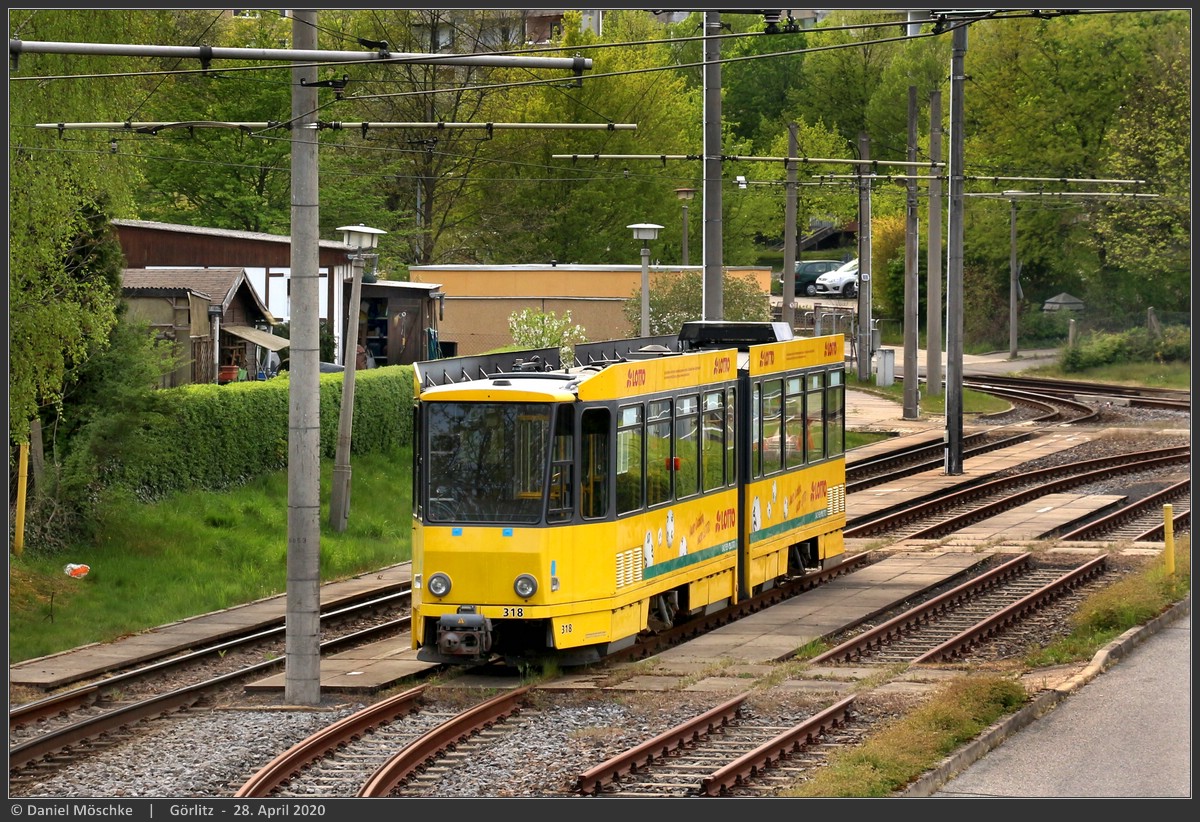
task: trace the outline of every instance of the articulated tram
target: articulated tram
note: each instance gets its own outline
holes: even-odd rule
[[[727,606],[787,579],[819,569],[845,550],[845,367],[842,335],[794,338],[786,323],[686,322],[678,335],[581,344],[566,359],[554,348],[415,363],[412,638],[420,660],[472,664],[500,656],[510,663],[550,658],[565,666],[587,664],[633,644],[639,634],[663,629]]]

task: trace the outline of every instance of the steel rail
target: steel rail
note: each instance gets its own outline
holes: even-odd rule
[[[376,770],[366,781],[358,793],[360,798],[387,797],[393,788],[447,749],[468,738],[480,730],[520,710],[526,695],[533,686],[525,686],[512,691],[505,692],[462,713],[427,733],[405,747]]]
[[[982,640],[995,634],[1023,618],[1029,613],[1039,610],[1071,589],[1090,580],[1107,570],[1107,555],[1101,555],[1068,572],[1061,577],[1000,610],[913,660],[912,665],[953,660],[961,656],[963,652]]]
[[[246,781],[234,795],[235,798],[265,798],[305,767],[341,746],[348,740],[361,736],[381,724],[389,722],[418,708],[426,686],[422,685],[403,692],[350,715],[316,732],[280,754]]]
[[[761,771],[774,765],[783,759],[818,741],[820,736],[845,725],[847,717],[857,697],[851,695],[787,730],[760,746],[742,755],[701,779],[701,792],[708,796],[719,796],[754,779]]]
[[[657,736],[603,762],[580,774],[575,783],[576,791],[586,795],[598,795],[606,785],[611,784],[624,774],[635,773],[650,766],[657,759],[663,758],[701,737],[727,725],[737,717],[742,704],[749,696],[751,692],[745,692]]]
[[[818,665],[830,662],[851,662],[861,657],[863,653],[887,643],[894,637],[902,635],[911,627],[927,622],[932,615],[946,610],[984,590],[1027,572],[1031,563],[1031,554],[1022,554],[915,607],[818,655],[807,660],[808,665]]]

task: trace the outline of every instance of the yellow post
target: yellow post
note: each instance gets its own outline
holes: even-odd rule
[[[1170,504],[1164,504],[1164,557],[1166,573],[1170,576],[1174,576],[1175,568],[1174,548],[1173,539],[1173,506]]]
[[[29,443],[21,443],[19,447],[19,458],[18,489],[14,538],[13,543],[13,553],[19,556],[23,553],[23,536],[26,494],[28,457]]]

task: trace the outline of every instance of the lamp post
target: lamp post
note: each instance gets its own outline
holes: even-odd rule
[[[207,311],[210,322],[210,332],[212,341],[213,353],[213,368],[214,366],[213,379],[214,383],[219,382],[220,374],[220,348],[219,339],[220,321],[222,313],[222,306],[219,304],[210,304]]]
[[[348,257],[352,262],[352,280],[350,300],[347,309],[347,322],[343,350],[343,391],[340,410],[338,435],[332,481],[330,508],[330,526],[334,532],[344,532],[348,520],[351,476],[350,457],[354,400],[355,374],[362,272],[365,260],[371,255],[366,253],[376,248],[379,236],[387,232],[361,225],[340,227],[346,245],[353,246],[357,250]]]
[[[650,223],[630,224],[626,227],[633,230],[635,239],[642,239],[641,260],[641,337],[650,337],[649,275],[649,241],[657,238],[658,232],[663,226]]]
[[[689,257],[688,240],[689,234],[688,211],[688,202],[694,198],[696,192],[695,189],[683,187],[675,190],[676,195],[682,202],[682,265],[685,266],[689,265]]]

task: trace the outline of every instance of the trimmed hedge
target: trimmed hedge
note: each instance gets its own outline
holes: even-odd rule
[[[139,447],[107,460],[99,478],[102,485],[124,487],[146,501],[174,492],[199,488],[217,490],[233,487],[263,474],[288,467],[289,383],[286,372],[271,380],[217,385],[207,383],[157,391],[155,421],[138,432]],[[352,455],[389,451],[410,442],[412,433],[413,369],[407,364],[356,372],[355,399],[351,448]],[[336,456],[343,374],[322,374],[319,379],[320,457],[332,459]]]

